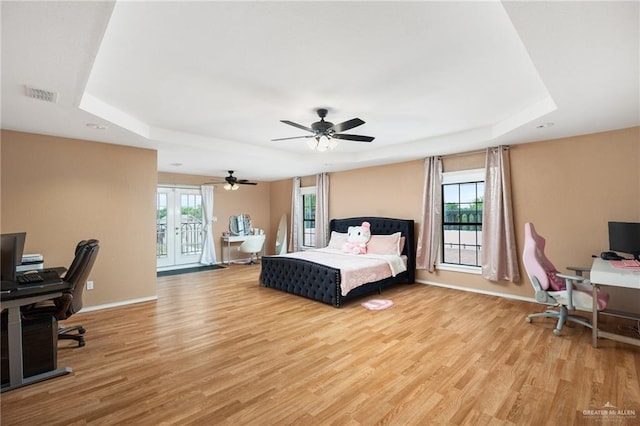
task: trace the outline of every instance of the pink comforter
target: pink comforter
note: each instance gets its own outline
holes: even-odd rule
[[[335,268],[341,270],[341,294],[344,296],[354,288],[364,284],[381,280],[395,275],[406,270],[406,256],[376,255],[371,254],[361,255],[356,255],[342,252],[338,250],[324,248],[320,249],[289,253],[282,256],[293,258],[302,259],[310,261]]]

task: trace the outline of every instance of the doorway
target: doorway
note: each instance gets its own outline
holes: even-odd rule
[[[165,187],[158,187],[157,192],[156,225],[157,247],[157,268],[162,270],[175,269],[199,263],[202,251],[203,242],[202,197],[200,190],[193,188]]]

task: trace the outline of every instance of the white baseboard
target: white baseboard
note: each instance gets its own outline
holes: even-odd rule
[[[429,285],[446,288],[463,291],[487,295],[528,302],[537,303],[535,299],[531,297],[527,297],[504,293],[472,288],[464,287],[443,283],[436,282],[425,280],[420,280],[416,279],[415,282],[420,284]]]
[[[124,306],[132,304],[157,300],[159,298],[156,296],[149,296],[149,297],[134,299],[111,303],[87,307],[83,307],[78,313],[82,313],[94,311],[111,308]]]

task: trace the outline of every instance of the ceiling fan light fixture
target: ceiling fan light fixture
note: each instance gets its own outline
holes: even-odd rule
[[[235,190],[239,189],[239,185],[235,184],[226,183],[223,187],[224,189],[228,191],[231,190]]]
[[[329,150],[333,150],[337,145],[337,140],[333,138],[329,138],[328,146]]]
[[[335,139],[331,138],[326,135],[322,135],[312,138],[307,141],[308,146],[313,150],[320,152],[325,152],[325,151],[334,149],[337,145],[337,141]]]
[[[287,120],[279,120],[283,123],[311,133],[313,135],[305,136],[298,136],[272,139],[272,141],[282,141],[294,139],[307,139],[306,142],[310,149],[322,152],[329,150],[333,150],[337,145],[337,139],[360,142],[371,142],[375,139],[374,137],[341,133],[366,123],[359,118],[354,118],[341,123],[336,124],[323,120],[327,114],[327,109],[321,108],[316,111],[321,120],[311,124],[311,126],[307,126]]]

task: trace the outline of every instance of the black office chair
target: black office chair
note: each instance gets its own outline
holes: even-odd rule
[[[85,283],[95,262],[99,249],[99,240],[91,239],[93,240],[84,240],[77,244],[74,258],[69,268],[63,278],[64,281],[71,284],[70,289],[61,296],[52,300],[53,304],[43,305],[38,305],[22,314],[26,317],[45,315],[52,315],[56,317],[59,322],[67,319],[82,308],[82,296]],[[58,339],[72,339],[78,341],[78,346],[81,347],[85,345],[84,334],[86,330],[80,325],[65,327],[59,325],[58,332]]]

